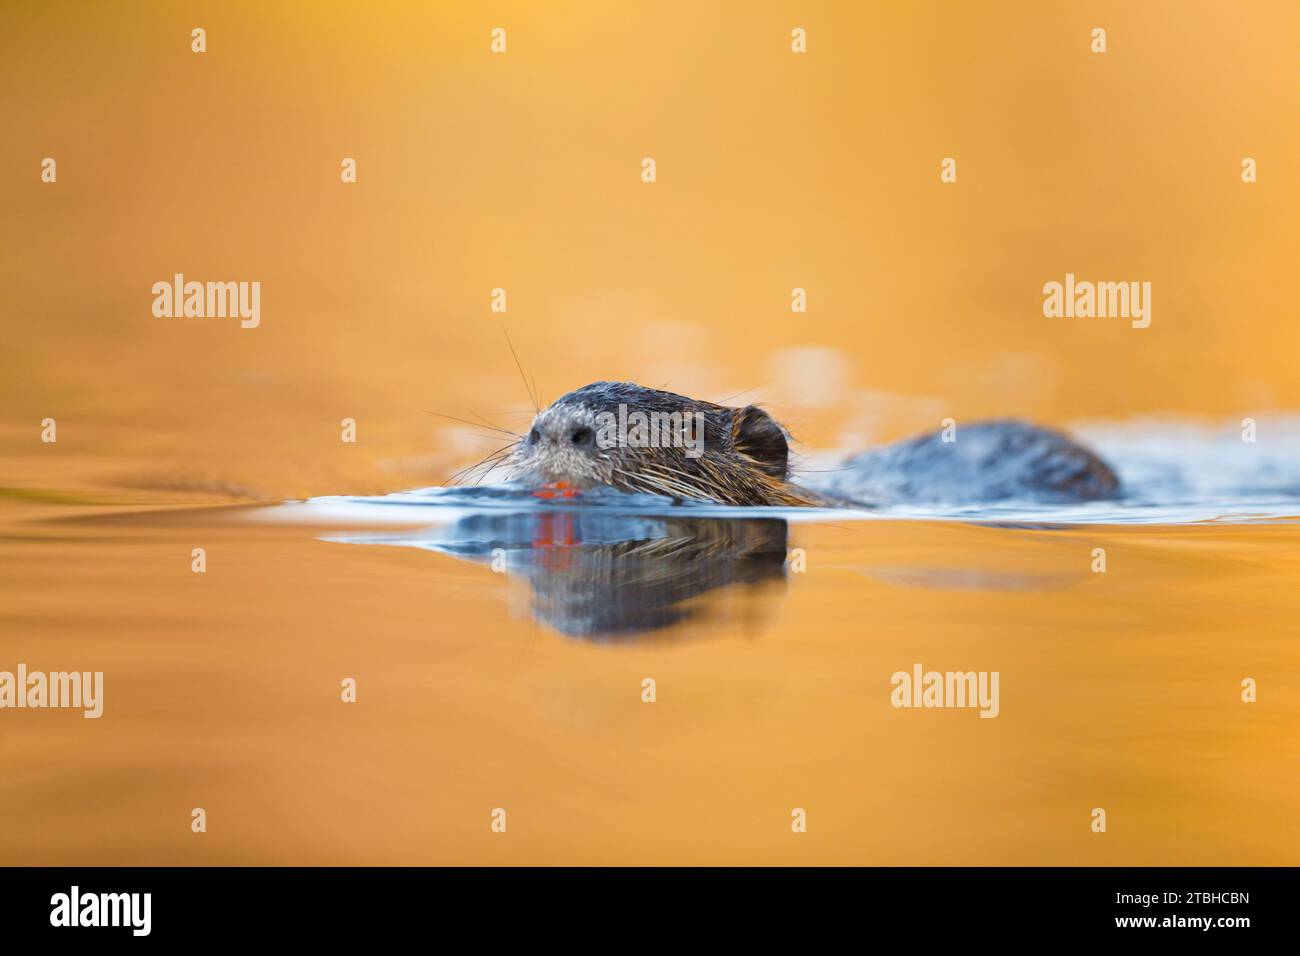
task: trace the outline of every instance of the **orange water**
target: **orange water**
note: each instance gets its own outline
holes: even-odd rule
[[[3,659],[37,669],[103,670],[106,715],[95,722],[66,711],[4,711],[3,858],[6,862],[139,863],[833,862],[838,863],[1295,863],[1297,669],[1293,645],[1300,529],[1286,527],[1024,531],[900,522],[796,527],[791,544],[806,549],[809,570],[779,584],[711,592],[693,622],[636,640],[599,644],[563,637],[531,620],[522,584],[484,567],[413,549],[351,546],[314,540],[310,528],[250,524],[243,509],[149,507],[123,499],[109,506],[10,501],[3,510]],[[1001,714],[990,721],[970,711],[891,708],[889,676],[919,662],[931,669],[1000,671]],[[189,832],[192,807],[208,811],[208,833]],[[1108,573],[1090,572],[1092,547],[1107,548]],[[1242,703],[1239,681],[1256,678],[1260,702]],[[1108,833],[1089,831],[1092,808],[1107,809]],[[207,549],[208,572],[191,573],[190,549]],[[490,812],[507,809],[507,834],[490,833]],[[358,680],[357,703],[340,702],[342,678]],[[791,833],[790,811],[807,810],[808,833]],[[656,679],[657,702],[641,702],[643,678]]]
[[[1300,219],[1290,161],[1300,144],[1294,3],[1069,6],[943,4],[493,5],[231,3],[198,16],[165,4],[6,6],[0,28],[3,339],[0,343],[0,669],[103,670],[106,714],[0,710],[0,863],[871,863],[1298,864],[1300,529],[1289,524],[1032,530],[904,521],[795,526],[808,571],[759,586],[714,589],[688,623],[636,640],[601,644],[564,637],[534,619],[525,582],[439,553],[323,542],[320,528],[250,520],[261,505],[303,495],[380,492],[432,484],[495,447],[481,432],[425,411],[523,426],[532,412],[501,332],[507,329],[545,399],[597,378],[628,378],[713,399],[761,400],[812,449],[880,441],[955,418],[1011,413],[1055,423],[1165,411],[1229,421],[1300,407],[1294,277]],[[917,664],[1001,672],[1001,716],[891,708],[889,675]],[[1065,275],[1154,283],[1153,326],[1043,319],[1041,285]],[[153,317],[151,285],[179,271],[194,279],[260,280],[263,324]],[[509,53],[488,53],[490,28],[509,28]],[[1089,53],[1088,31],[1108,27],[1109,53]],[[958,183],[939,184],[941,157],[958,158]],[[1240,182],[1241,157],[1258,158],[1260,182]],[[809,53],[788,52],[794,25],[808,29]],[[791,288],[808,289],[808,314],[790,314]],[[190,53],[190,29],[206,26],[209,52]],[[339,183],[343,156],[358,159],[359,182]],[[658,183],[639,182],[642,157],[658,159]],[[39,181],[44,156],[58,159],[58,183]],[[509,312],[488,311],[495,287],[508,289]],[[340,442],[342,419],[356,419],[358,442]],[[495,807],[508,810],[507,833],[490,832]],[[207,833],[190,831],[194,807],[208,811]],[[345,677],[358,681],[356,704],[338,698]],[[791,809],[807,811],[807,833],[791,832]],[[190,572],[195,547],[207,549],[207,573]],[[1258,681],[1258,703],[1240,700],[1245,677]],[[57,443],[40,442],[44,418],[57,420]],[[643,678],[657,680],[657,702],[641,702]]]

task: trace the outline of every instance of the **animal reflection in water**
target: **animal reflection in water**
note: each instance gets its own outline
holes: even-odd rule
[[[576,509],[514,513],[476,513],[441,528],[405,535],[338,535],[329,540],[420,547],[483,563],[527,581],[532,593],[531,612],[538,621],[564,634],[585,639],[615,639],[663,629],[691,620],[739,623],[746,630],[756,629],[769,609],[772,592],[784,591],[788,533],[785,519],[610,515]]]

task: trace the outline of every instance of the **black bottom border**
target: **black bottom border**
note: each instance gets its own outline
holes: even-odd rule
[[[1294,930],[1300,910],[1300,868],[545,868],[305,868],[189,867],[183,868],[0,868],[0,922],[6,940],[32,937],[93,947],[102,942],[291,940],[394,939],[433,931],[495,940],[504,932],[607,939],[687,930],[702,936],[770,938],[771,933],[816,934],[839,928],[862,940],[900,934],[921,944],[938,938],[981,941],[1090,937],[1223,945]],[[119,926],[51,925],[96,919],[102,894],[149,894],[149,935],[135,935],[143,920],[143,898],[110,900],[103,910],[122,912]],[[80,910],[74,920],[72,887]]]

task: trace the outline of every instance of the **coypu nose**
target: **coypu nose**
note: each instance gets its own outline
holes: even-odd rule
[[[595,449],[597,441],[595,431],[588,426],[560,422],[558,428],[553,422],[549,427],[545,425],[540,428],[534,425],[527,437],[527,444],[536,446],[542,442],[544,435],[548,443],[566,445],[582,450]]]
[[[565,445],[581,451],[589,451],[595,449],[595,431],[587,425],[576,424],[571,420],[561,421],[539,421],[530,428],[525,443],[529,445],[541,445],[544,440],[547,445]]]

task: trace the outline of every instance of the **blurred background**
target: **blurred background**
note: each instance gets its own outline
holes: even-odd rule
[[[526,582],[439,553],[330,543],[319,528],[244,520],[264,510],[195,506],[435,485],[500,442],[432,412],[524,429],[532,412],[505,335],[545,400],[597,379],[628,379],[712,400],[763,401],[811,453],[893,439],[953,418],[1014,414],[1057,425],[1127,422],[1166,414],[1223,428],[1300,411],[1296,277],[1299,13],[1295,2],[1123,2],[157,3],[50,2],[0,7],[0,668],[103,670],[105,718],[29,709],[0,715],[1,863],[485,863],[1294,864],[1300,675],[1294,650],[1300,556],[1295,523],[1045,528],[877,520],[796,526],[789,543],[806,549],[808,572],[703,595],[686,622],[641,641],[595,645],[548,629]],[[914,665],[1001,672],[1002,716],[893,710],[889,675]],[[1135,331],[1125,319],[1045,319],[1042,286],[1065,278],[1152,283],[1151,327]],[[189,280],[261,282],[261,322],[154,317],[152,286],[180,272]],[[1278,433],[1261,426],[1258,446],[1235,442],[1234,476]],[[489,831],[493,807],[510,808],[510,838]],[[358,704],[339,703],[341,678],[358,679]],[[809,833],[790,833],[791,807],[808,809]],[[1093,807],[1111,814],[1107,835],[1089,830]],[[192,807],[208,810],[209,833],[190,831]],[[1258,680],[1258,704],[1240,701],[1242,678]],[[646,675],[660,682],[654,707],[639,697]],[[40,442],[42,419],[57,420],[57,445]],[[1258,161],[1258,183],[1241,182],[1242,158]],[[957,183],[940,182],[942,158],[957,160]],[[807,314],[791,313],[793,288],[807,290]],[[340,442],[341,419],[356,420],[357,443]],[[1093,28],[1107,30],[1107,53],[1090,52]],[[806,30],[807,54],[790,52],[793,28]],[[57,183],[41,182],[43,158],[57,160]],[[640,181],[644,157],[657,160],[657,182]],[[495,27],[506,29],[506,53],[489,51]]]
[[[852,447],[934,425],[941,417],[1016,414],[1054,423],[1168,413],[1224,419],[1300,408],[1297,305],[1298,10],[1294,2],[1170,3],[416,3],[6,4],[1,35],[4,332],[0,425],[9,484],[45,487],[149,487],[217,497],[383,491],[435,483],[496,446],[431,411],[523,428],[531,409],[505,341],[507,331],[545,400],[598,378],[629,379],[706,398],[765,402],[809,448]],[[262,282],[262,326],[242,331],[235,320],[154,318],[151,285],[179,271],[188,279]],[[1119,319],[1044,319],[1042,285],[1069,272],[1081,279],[1152,282],[1153,324],[1142,331]],[[45,416],[60,422],[58,458],[37,440]],[[341,418],[357,419],[358,444],[339,442]],[[940,183],[942,158],[957,159],[958,182]],[[792,28],[807,30],[807,54],[790,52]],[[490,53],[492,28],[506,29],[507,53]],[[1258,183],[1240,181],[1245,156],[1258,160]],[[807,290],[807,314],[790,313],[794,287]],[[1107,53],[1090,52],[1092,28],[1107,30]],[[357,160],[357,183],[340,182],[342,158]],[[57,184],[40,182],[45,156],[57,159]],[[641,182],[641,158],[657,160],[657,183]],[[192,28],[206,29],[207,53],[191,53]],[[507,290],[507,313],[489,310],[496,287]]]

